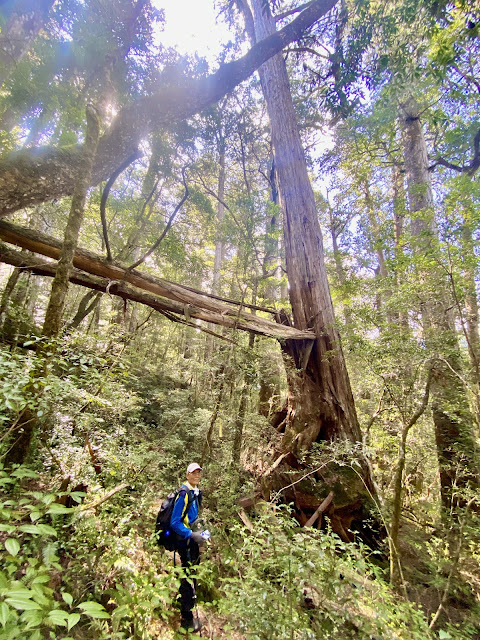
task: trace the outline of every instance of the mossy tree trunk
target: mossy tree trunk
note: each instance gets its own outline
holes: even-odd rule
[[[54,279],[44,322],[43,333],[47,338],[55,338],[60,331],[70,279],[73,269],[73,260],[78,242],[78,236],[83,219],[86,199],[91,180],[92,171],[100,130],[100,123],[94,107],[87,106],[87,129],[82,160],[80,164],[77,183],[74,188],[69,216],[64,234],[64,239]],[[26,406],[19,417],[5,460],[6,464],[23,463],[28,456],[34,435],[38,425],[38,420],[35,409]],[[34,389],[38,378],[44,377],[47,369],[50,356],[39,359],[37,366],[32,375],[29,392],[34,395],[38,393]]]
[[[91,182],[92,172],[100,131],[100,124],[98,116],[93,106],[89,105],[87,109],[87,128],[86,137],[76,183],[74,188],[69,216],[65,230],[62,249],[51,291],[50,297],[46,312],[43,328],[44,335],[48,337],[55,337],[60,332],[67,292],[68,292],[70,276],[73,270],[73,260],[78,244],[79,232],[83,221],[87,194]]]
[[[440,478],[441,499],[445,515],[468,501],[464,491],[478,488],[479,484],[473,433],[474,420],[463,383],[462,363],[452,310],[454,306],[444,271],[439,267],[440,261],[436,259],[438,240],[434,211],[434,205],[427,149],[420,116],[420,109],[414,98],[410,97],[401,106],[400,111],[403,133],[404,157],[411,222],[411,231],[416,243],[417,268],[419,282],[422,286],[423,300],[421,309],[425,342],[435,359],[432,369],[431,400]]]

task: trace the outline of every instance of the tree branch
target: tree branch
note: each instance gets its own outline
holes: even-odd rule
[[[465,173],[472,178],[476,172],[480,167],[480,128],[474,137],[473,148],[473,156],[469,165],[456,165],[440,157],[436,159],[435,163],[428,168],[429,171],[433,171],[436,167],[440,165],[460,173]]]
[[[102,497],[91,503],[74,508],[76,512],[86,511],[88,510],[95,509],[103,503],[108,500],[116,494],[130,486],[130,483],[122,483],[105,494]]]
[[[95,185],[109,177],[134,151],[140,142],[150,132],[189,118],[211,104],[216,102],[250,76],[262,64],[301,36],[303,32],[328,12],[339,0],[314,0],[291,22],[280,30],[252,46],[246,55],[234,61],[224,64],[213,74],[200,78],[190,78],[181,75],[152,95],[143,96],[121,109],[108,130],[100,139],[91,185]],[[61,148],[46,147],[15,152],[0,162],[0,217],[4,217],[21,208],[55,198],[71,195],[82,148],[78,146],[73,148]]]
[[[107,182],[103,191],[100,204],[100,212],[103,234],[107,255],[107,259],[110,263],[113,260],[108,235],[108,231],[106,217],[106,204],[111,188],[118,177],[132,162],[141,157],[141,153],[136,149],[121,166],[116,169]]]
[[[170,217],[165,228],[160,236],[157,240],[152,246],[144,255],[126,269],[130,272],[144,262],[146,258],[152,254],[158,247],[165,237],[169,230],[178,212],[181,208],[187,199],[189,195],[188,184],[187,186],[185,175],[185,167],[182,170],[182,178],[185,189],[185,193],[181,200],[176,207],[174,211]]]
[[[285,18],[295,14],[298,13],[312,4],[311,0],[310,1],[303,4],[298,7],[284,12],[275,16],[274,15],[274,20],[277,22]]]

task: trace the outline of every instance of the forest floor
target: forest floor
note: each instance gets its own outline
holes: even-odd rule
[[[51,436],[48,446],[40,440],[32,464],[7,471],[0,466],[0,543],[4,551],[0,568],[0,620],[2,640],[175,640],[182,637],[176,603],[181,572],[170,554],[156,545],[153,536],[156,515],[162,499],[184,480],[183,474],[207,428],[212,412],[193,397],[189,385],[169,379],[163,387],[158,377],[120,372],[105,381],[101,395],[89,396],[84,387],[99,388],[88,366],[83,373],[75,361],[75,374],[52,385],[55,401],[47,417]],[[219,436],[212,458],[204,467],[204,506],[202,518],[213,536],[197,569],[199,616],[204,625],[201,636],[213,640],[480,640],[480,552],[478,519],[473,515],[464,521],[461,552],[452,562],[445,528],[433,509],[411,501],[405,514],[400,534],[404,585],[394,590],[389,583],[386,548],[373,550],[359,542],[346,544],[330,531],[299,527],[287,505],[273,504],[249,513],[250,528],[239,517],[238,497],[251,494],[256,479],[244,470],[261,466],[265,450],[265,424],[250,413],[246,429],[243,468],[240,472],[230,464],[231,451]],[[62,482],[70,475],[70,488],[83,481],[87,488],[60,490]],[[442,609],[433,630],[429,628],[442,600]],[[12,381],[20,376],[11,366]]]

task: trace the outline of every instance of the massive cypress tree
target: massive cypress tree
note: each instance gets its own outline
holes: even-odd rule
[[[283,348],[288,358],[287,367],[289,390],[284,436],[278,458],[266,482],[270,487],[282,490],[284,484],[291,484],[287,470],[301,468],[303,455],[316,443],[344,440],[354,446],[362,440],[339,334],[335,325],[335,319],[324,260],[323,243],[313,190],[308,176],[306,162],[297,124],[284,57],[280,54],[273,57],[260,67],[259,72],[270,120],[281,206],[283,211],[284,245],[293,323],[296,328],[313,329],[315,338],[301,342],[286,341]],[[335,488],[334,511],[334,526],[343,538],[353,519],[362,518],[366,492],[374,493],[373,485],[367,465],[363,463],[356,483],[354,473],[348,475],[348,481],[342,481],[340,469],[331,465],[320,470],[314,475],[322,482],[312,486],[311,478],[287,492],[288,497],[295,501],[300,515],[315,508],[329,488]],[[261,0],[251,0],[250,6],[243,2],[239,3],[244,13],[251,41],[261,40],[274,34],[276,30],[274,18]]]

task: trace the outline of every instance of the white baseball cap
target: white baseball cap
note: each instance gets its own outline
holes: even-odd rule
[[[194,472],[196,470],[202,470],[202,467],[197,463],[192,463],[188,465],[187,470],[187,474],[190,473]]]

